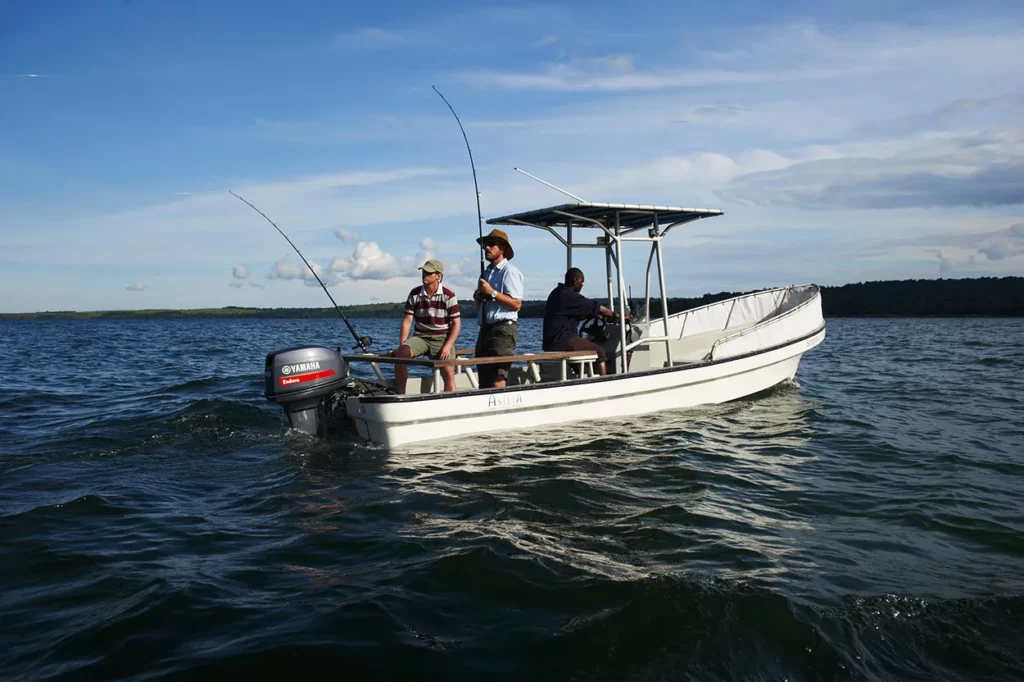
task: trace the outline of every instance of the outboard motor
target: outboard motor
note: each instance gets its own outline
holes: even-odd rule
[[[322,401],[347,382],[348,376],[347,365],[338,350],[320,346],[305,346],[285,349],[267,353],[265,369],[265,397],[269,400],[282,405],[292,428],[313,435],[319,435],[321,427],[318,411]]]

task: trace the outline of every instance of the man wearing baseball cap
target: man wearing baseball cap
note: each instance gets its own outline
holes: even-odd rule
[[[453,291],[441,285],[444,269],[443,264],[437,260],[428,260],[419,268],[422,272],[422,286],[414,288],[408,296],[400,331],[400,346],[392,353],[395,357],[412,358],[427,354],[433,359],[452,359],[454,345],[461,329],[461,319],[457,296]],[[395,364],[395,389],[401,394],[405,394],[409,367],[402,364]],[[445,391],[455,391],[454,367],[449,366],[441,369]],[[408,336],[415,320],[414,335]]]
[[[514,251],[505,232],[495,229],[488,234],[476,240],[484,248],[484,256],[489,263],[474,294],[474,300],[477,304],[480,327],[475,353],[476,357],[514,356],[517,342],[517,323],[524,293],[524,279],[522,273],[508,262],[514,257]],[[504,388],[511,363],[478,365],[480,388]]]

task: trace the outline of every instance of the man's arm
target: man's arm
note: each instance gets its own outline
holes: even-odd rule
[[[589,299],[576,291],[565,300],[563,314],[580,319],[584,319],[592,317],[618,318],[617,314],[607,307],[601,304],[597,300]]]
[[[618,319],[620,316],[605,306],[601,305],[599,309],[599,315],[609,318],[613,318]],[[625,319],[628,323],[632,319],[630,315],[627,315]]]
[[[505,307],[517,312],[521,309],[524,292],[524,278],[521,272],[516,268],[512,268],[503,279],[503,292],[498,292],[497,301]]]
[[[507,293],[497,292],[485,279],[480,279],[480,289],[474,295],[474,299],[478,293],[482,292],[482,297],[483,301],[492,300],[490,296],[491,292],[497,293],[493,300],[497,302],[502,306],[517,312],[521,309],[522,301],[522,287],[519,288],[519,298],[516,298],[513,293]]]
[[[445,343],[440,353],[440,359],[447,360],[451,358],[453,348],[461,330],[461,316],[452,319],[450,323]]]
[[[515,298],[508,294],[498,293],[495,299],[498,303],[505,307],[517,312],[521,309],[522,304],[522,300]]]
[[[559,313],[567,317],[575,319],[584,319],[603,314],[600,311],[602,307],[598,301],[590,299],[577,292],[572,291],[562,292],[559,302]]]
[[[414,315],[406,313],[403,318],[400,329],[399,341],[399,345],[402,345],[408,338]]]

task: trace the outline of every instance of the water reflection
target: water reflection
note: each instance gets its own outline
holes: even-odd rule
[[[357,540],[364,558],[369,544],[407,546],[410,561],[431,560],[484,547],[506,559],[539,562],[555,572],[630,580],[652,575],[697,571],[774,581],[794,565],[808,566],[809,559],[800,553],[796,538],[812,530],[811,517],[787,509],[786,500],[800,499],[807,478],[800,470],[817,459],[805,448],[815,429],[813,416],[821,406],[788,385],[747,400],[677,412],[490,435],[413,446],[391,452],[359,445],[298,438],[288,444],[301,482],[288,496],[297,528],[306,536],[325,536],[340,547]],[[343,584],[374,569],[340,562],[294,569],[320,584]]]

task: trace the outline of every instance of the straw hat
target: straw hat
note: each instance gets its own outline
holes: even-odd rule
[[[486,242],[491,241],[497,241],[502,243],[505,248],[505,258],[511,260],[514,256],[514,251],[508,239],[507,235],[504,231],[497,229],[493,229],[489,234],[477,239],[477,243],[482,245]]]

